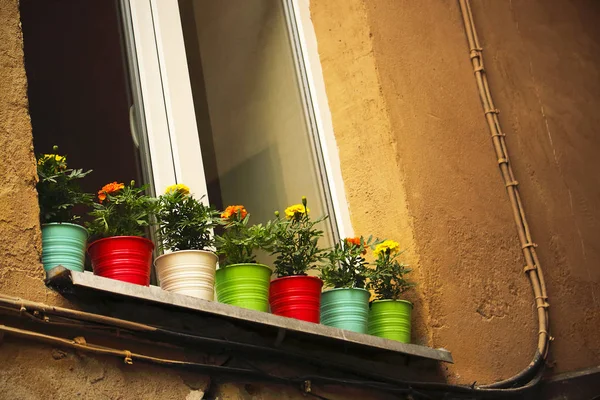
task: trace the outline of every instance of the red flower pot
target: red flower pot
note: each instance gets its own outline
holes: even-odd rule
[[[88,246],[87,251],[90,256],[93,269],[95,275],[131,283],[148,286],[150,282],[150,275],[154,245],[151,241],[145,238],[133,236],[116,236],[95,241]]]
[[[309,276],[291,276],[274,279],[276,280],[271,281],[270,288],[269,299],[271,310],[273,314],[315,323],[320,323],[320,308],[321,290],[323,283],[320,278]]]

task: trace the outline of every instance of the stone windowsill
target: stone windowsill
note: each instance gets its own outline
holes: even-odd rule
[[[283,317],[215,302],[208,301],[165,291],[156,286],[146,287],[96,276],[89,272],[73,272],[60,267],[50,272],[47,284],[85,307],[86,302],[96,310],[103,303],[112,302],[107,310],[116,310],[131,306],[133,319],[138,315],[143,315],[146,308],[150,314],[158,310],[166,315],[175,311],[180,315],[203,319],[209,323],[222,323],[227,325],[227,336],[236,335],[232,330],[239,327],[240,331],[250,328],[259,331],[264,335],[277,337],[274,346],[278,346],[284,338],[290,337],[298,343],[310,343],[312,347],[319,346],[334,354],[341,353],[353,355],[360,354],[369,359],[369,355],[399,356],[406,360],[412,359],[430,361],[453,362],[451,353],[444,349],[436,349],[414,344],[408,344],[303,321]],[[105,310],[104,314],[114,314]]]

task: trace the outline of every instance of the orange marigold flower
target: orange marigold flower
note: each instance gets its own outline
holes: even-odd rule
[[[243,205],[236,205],[232,206],[228,206],[222,213],[220,218],[229,219],[231,218],[239,213],[240,217],[240,219],[244,219],[248,213],[247,212],[247,211]]]
[[[344,239],[346,245],[353,245],[357,247],[360,247],[361,245],[361,238],[359,237],[356,237],[352,238],[348,238]],[[365,246],[362,251],[362,254],[366,254],[366,248],[369,247],[365,245]]]
[[[108,194],[111,194],[118,191],[123,189],[125,187],[124,183],[117,183],[116,181],[105,185],[102,189],[102,191]]]
[[[356,246],[360,246],[361,244],[360,239],[359,237],[356,237],[352,238],[346,238],[345,241],[348,244],[352,244]]]
[[[105,195],[110,194],[112,194],[121,190],[125,187],[124,183],[117,183],[116,181],[103,186],[102,188],[98,193],[98,198],[101,204],[104,200],[105,200],[107,196]]]

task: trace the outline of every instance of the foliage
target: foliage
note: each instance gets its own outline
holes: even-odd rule
[[[202,203],[201,199],[197,199],[190,195],[188,187],[181,184],[169,186],[165,193],[159,197],[158,204],[157,219],[162,247],[173,251],[182,250],[209,250],[215,244],[212,235],[212,231],[217,224],[218,214],[216,210]]]
[[[310,210],[307,206],[307,200],[303,196],[302,203],[291,206],[285,210],[286,218],[282,219],[277,211],[275,220],[271,222],[269,229],[273,232],[274,240],[267,248],[276,258],[274,262],[275,271],[279,277],[298,275],[305,275],[308,270],[315,268],[316,264],[324,259],[326,255],[326,250],[319,248],[318,242],[323,236],[323,232],[315,227],[328,217],[324,216],[312,221],[309,215]]]
[[[416,285],[406,279],[405,275],[413,271],[404,264],[396,260],[400,254],[398,243],[390,240],[386,240],[375,247],[374,253],[377,258],[375,263],[377,268],[367,270],[367,277],[369,281],[367,285],[367,289],[372,290],[377,299],[381,299],[398,300],[403,293]]]
[[[44,154],[37,157],[37,171],[39,179],[36,187],[38,192],[38,196],[40,211],[40,223],[63,222],[72,222],[78,220],[79,216],[73,214],[73,208],[78,205],[91,205],[92,201],[92,195],[82,192],[79,186],[79,180],[90,174],[91,170],[85,172],[81,169],[71,169],[67,167],[66,156],[61,156],[57,154]],[[54,146],[52,151],[57,152],[59,147]]]
[[[326,261],[321,267],[321,276],[326,286],[337,288],[365,288],[368,265],[368,263],[364,257],[367,248],[372,247],[380,242],[371,236],[366,239],[362,237],[347,238],[336,244],[327,254]]]
[[[147,227],[149,227],[155,213],[157,203],[155,199],[144,194],[147,189],[147,185],[140,187],[135,187],[135,182],[132,180],[128,186],[122,183],[113,182],[106,185],[98,192],[98,203],[93,203],[93,209],[89,214],[94,218],[88,225],[91,234],[97,236],[103,237],[118,236],[143,236]]]
[[[250,215],[243,206],[229,206],[221,215],[220,223],[223,227],[223,234],[215,236],[217,250],[217,254],[221,257],[220,266],[224,267],[228,265],[246,263],[256,263],[256,259],[255,250],[264,249],[272,243],[273,239],[271,232],[271,222],[266,225],[258,224],[249,226],[249,221]]]

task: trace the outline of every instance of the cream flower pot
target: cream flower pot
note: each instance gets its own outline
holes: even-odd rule
[[[156,258],[155,265],[161,289],[173,292],[207,300],[214,301],[214,289],[216,266],[218,259],[214,253],[208,251],[198,250],[182,250],[167,254],[162,255]]]

